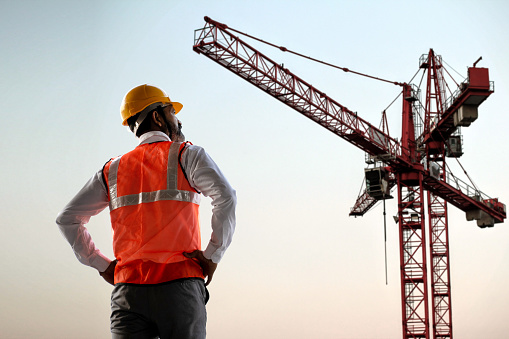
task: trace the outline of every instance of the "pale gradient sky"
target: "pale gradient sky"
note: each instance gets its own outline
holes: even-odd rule
[[[508,20],[509,4],[505,1],[266,1],[0,1],[0,85],[1,135],[0,256],[2,260],[0,338],[109,338],[110,288],[93,269],[80,265],[54,223],[57,213],[108,159],[134,148],[137,140],[120,124],[119,107],[123,95],[136,84],[149,83],[165,88],[171,98],[185,104],[180,116],[187,139],[205,148],[217,162],[238,192],[237,232],[210,286],[208,339],[392,338],[401,337],[401,320],[397,226],[389,219],[398,210],[394,200],[388,202],[388,229],[387,233],[389,286],[385,286],[383,219],[381,205],[362,218],[347,217],[363,180],[364,153],[192,50],[194,29],[203,27],[205,15],[239,30],[344,67],[396,81],[408,81],[418,69],[418,58],[432,48],[457,71],[466,76],[466,68],[482,56],[479,66],[488,67],[496,92],[479,108],[479,119],[464,131],[464,155],[460,160],[482,191],[509,204],[507,170],[509,69]],[[481,230],[472,222],[467,222],[463,212],[450,207],[450,235],[454,333],[457,338],[506,338],[509,328],[506,311],[509,300],[509,222]],[[253,43],[256,47],[367,120],[377,125],[382,111],[397,95],[400,88],[326,68]],[[108,257],[112,255],[108,211],[93,219],[88,227],[97,245]],[[391,135],[399,139],[401,101],[397,101],[388,113]],[[202,200],[203,243],[209,238],[210,200]],[[455,173],[465,178],[455,166]]]

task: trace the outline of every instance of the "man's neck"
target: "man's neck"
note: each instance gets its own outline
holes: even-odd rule
[[[140,144],[151,143],[151,142],[162,141],[171,141],[169,137],[164,133],[160,131],[152,131],[142,134],[139,138]]]

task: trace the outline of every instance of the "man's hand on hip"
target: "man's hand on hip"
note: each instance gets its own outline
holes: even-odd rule
[[[114,277],[115,269],[117,262],[117,260],[113,260],[115,261],[112,261],[104,272],[99,272],[99,273],[104,280],[112,285],[114,285]]]
[[[197,250],[194,251],[189,253],[184,252],[183,255],[188,258],[194,259],[198,262],[201,267],[203,271],[204,276],[207,277],[207,282],[206,280],[205,286],[209,285],[209,284],[212,280],[213,275],[217,267],[217,263],[212,262],[212,260],[205,258],[203,254],[203,251]]]

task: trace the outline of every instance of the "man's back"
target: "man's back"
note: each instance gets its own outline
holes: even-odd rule
[[[110,211],[113,233],[113,244],[117,265],[115,273],[115,283],[155,284],[183,278],[203,277],[200,266],[194,261],[185,257],[183,253],[202,249],[199,226],[199,209],[200,195],[189,183],[179,161],[187,145],[183,143],[166,141],[142,144],[129,153],[114,159],[106,165],[103,172],[108,188],[110,203]]]

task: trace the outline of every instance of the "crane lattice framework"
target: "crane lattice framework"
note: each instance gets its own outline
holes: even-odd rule
[[[390,190],[397,187],[403,338],[452,338],[452,319],[447,202],[465,212],[468,220],[476,220],[479,227],[490,227],[506,218],[505,205],[455,177],[447,170],[446,157],[457,157],[461,155],[461,137],[458,133],[459,126],[467,126],[477,118],[477,108],[493,91],[493,83],[489,81],[488,68],[468,67],[468,79],[459,85],[456,91],[447,98],[441,57],[431,50],[420,58],[420,66],[427,75],[425,105],[420,104],[420,90],[415,86],[404,83],[394,83],[402,87],[402,134],[400,142],[388,134],[388,128],[378,128],[363,119],[353,112],[255,49],[232,33],[237,31],[205,16],[206,26],[195,31],[194,51],[204,55],[330,131],[366,152],[374,163],[383,165],[366,170],[366,187],[349,213],[353,216],[363,216],[378,200],[390,198]],[[430,260],[428,265],[425,230],[429,230],[429,250]],[[428,267],[431,267],[431,296],[428,290]],[[416,123],[423,109],[424,113],[422,129]],[[433,322],[429,321],[430,299]],[[425,212],[428,216],[428,228],[425,222]]]

